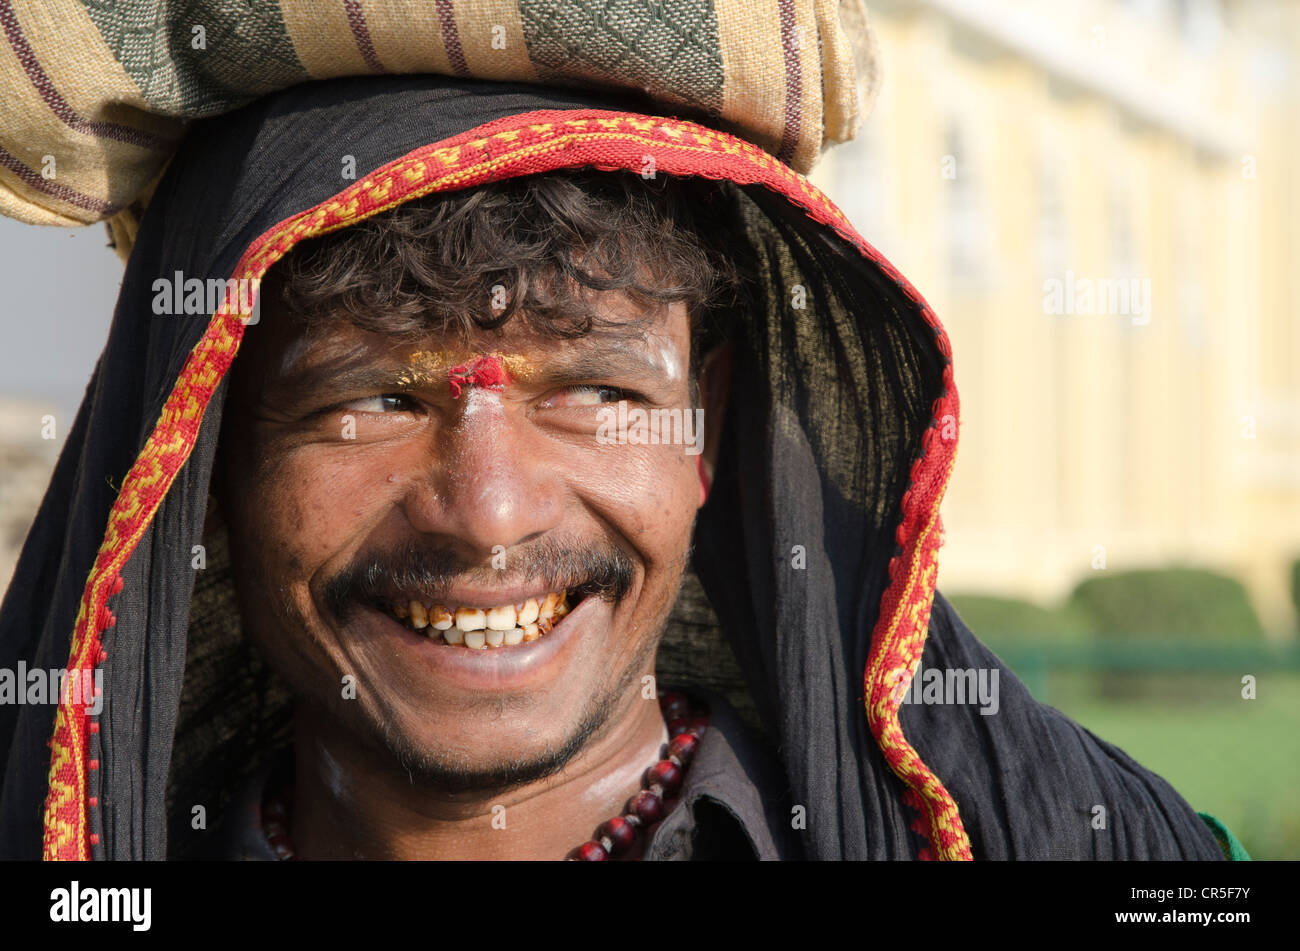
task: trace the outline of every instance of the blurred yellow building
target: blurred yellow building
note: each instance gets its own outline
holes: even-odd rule
[[[1300,154],[1300,4],[1282,0],[1025,0],[868,0],[883,62],[883,86],[859,140],[829,153],[813,178],[931,303],[951,335],[963,414],[957,463],[944,511],[948,542],[941,556],[941,588],[1055,601],[1091,571],[1188,564],[1230,573],[1246,583],[1262,620],[1275,637],[1295,634],[1288,566],[1300,553],[1300,199],[1294,158]]]

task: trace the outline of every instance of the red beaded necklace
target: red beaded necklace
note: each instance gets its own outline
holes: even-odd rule
[[[647,832],[669,813],[677,801],[675,797],[708,723],[707,713],[692,708],[687,698],[681,693],[664,693],[658,700],[671,737],[663,757],[646,771],[642,790],[629,800],[624,813],[607,820],[597,830],[595,837],[574,849],[568,857],[571,861],[603,861],[628,853],[636,843],[642,832]],[[298,856],[289,835],[292,787],[286,786],[267,796],[262,805],[262,831],[279,860],[297,860]]]

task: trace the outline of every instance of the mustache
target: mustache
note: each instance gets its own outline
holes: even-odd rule
[[[612,543],[572,545],[548,538],[504,553],[506,569],[468,559],[450,549],[430,547],[413,542],[392,551],[363,553],[326,583],[323,595],[326,605],[339,619],[345,619],[358,604],[382,607],[394,591],[444,592],[456,581],[502,584],[534,582],[549,591],[569,590],[579,598],[592,595],[617,603],[629,593],[635,577],[635,565],[628,555]]]

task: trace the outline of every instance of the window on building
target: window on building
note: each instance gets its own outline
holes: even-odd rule
[[[980,290],[988,285],[992,264],[990,227],[980,175],[969,140],[971,135],[959,119],[950,119],[946,126],[945,139],[945,154],[941,157],[940,172],[941,184],[946,190],[946,235],[950,283],[955,290]]]

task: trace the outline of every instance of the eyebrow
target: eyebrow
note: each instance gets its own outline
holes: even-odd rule
[[[548,365],[538,369],[538,377],[553,382],[576,380],[598,379],[614,376],[623,376],[641,379],[648,378],[667,379],[667,368],[663,366],[648,353],[630,349],[617,348],[611,351],[581,352],[568,358],[560,357]]]
[[[313,358],[311,344],[303,346],[301,338],[294,342],[298,352],[285,360],[270,384],[295,389],[325,380],[333,387],[340,389],[368,389],[378,386],[394,386],[403,374],[410,375],[410,369],[383,359],[377,361],[367,347],[356,347],[346,356],[340,358],[323,355]]]

